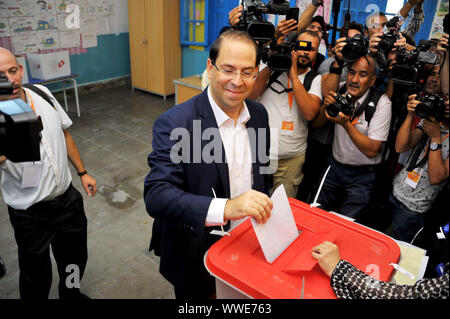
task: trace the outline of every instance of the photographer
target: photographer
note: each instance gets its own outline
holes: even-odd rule
[[[290,71],[281,73],[274,82],[267,86],[273,71],[267,66],[262,66],[257,78],[254,89],[249,97],[253,99],[260,97],[260,101],[266,108],[269,114],[269,123],[271,128],[276,128],[280,131],[278,140],[272,139],[271,144],[271,159],[278,159],[278,168],[274,176],[274,190],[283,183],[289,197],[296,197],[297,189],[302,179],[301,171],[305,159],[306,143],[308,132],[307,122],[315,118],[319,111],[322,96],[320,87],[321,79],[310,67],[315,58],[319,44],[319,38],[315,32],[305,31],[298,35],[297,40],[312,46],[308,52],[302,47],[292,51],[292,65]]]
[[[328,159],[331,154],[331,146],[333,139],[334,125],[331,121],[321,127],[316,127],[316,120],[312,120],[309,124],[308,138],[307,143],[308,147],[306,153],[305,163],[303,168],[304,176],[302,182],[299,187],[298,193],[296,198],[302,201],[311,203],[313,197],[315,188],[319,184],[321,175],[328,165]],[[363,35],[363,27],[355,22],[351,22],[349,26],[347,37],[342,37],[337,41],[335,58],[329,58],[322,63],[319,69],[319,73],[322,74],[322,93],[324,96],[331,91],[337,92],[340,82],[345,82],[347,77],[348,70],[344,63],[341,51],[343,47],[347,44],[347,39],[352,38],[357,34]],[[336,62],[337,58],[340,62]]]
[[[336,124],[334,134],[330,163],[331,167],[324,182],[318,201],[327,210],[333,210],[350,217],[355,218],[359,217],[369,202],[375,179],[376,167],[382,160],[381,150],[383,142],[387,140],[391,118],[391,103],[388,97],[372,86],[376,82],[377,67],[375,59],[365,54],[350,65],[346,84],[340,88],[338,96],[335,92],[330,92],[326,97],[322,106],[319,119],[324,124],[328,120]],[[342,94],[346,94],[345,99]]]
[[[0,74],[6,77],[13,85],[13,92],[9,95],[0,95],[0,101],[21,99],[31,107],[42,120],[43,128],[41,132],[40,153],[41,160],[36,162],[15,163],[0,155],[0,166],[2,171],[1,188],[4,201],[7,205],[18,248],[20,274],[19,279],[20,296],[24,299],[47,299],[50,291],[52,279],[52,268],[50,256],[50,245],[58,267],[59,277],[59,298],[76,299],[86,299],[85,295],[81,294],[78,288],[66,287],[66,277],[71,274],[66,272],[67,265],[77,265],[81,281],[87,260],[87,222],[83,206],[83,197],[72,185],[72,179],[68,164],[68,158],[75,167],[88,196],[94,196],[96,192],[96,180],[87,174],[74,141],[67,129],[73,123],[48,89],[42,86],[27,89],[22,87],[23,66],[19,64],[13,54],[6,49],[0,47]]]
[[[407,106],[408,113],[400,128],[396,139],[395,148],[398,153],[413,149],[412,154],[405,166],[396,176],[393,183],[393,191],[389,200],[392,210],[392,226],[394,238],[408,242],[412,240],[424,223],[424,216],[431,207],[436,196],[444,186],[449,175],[449,145],[448,141],[449,131],[449,102],[447,97],[444,105],[437,100],[425,102],[433,109],[432,115],[427,116],[413,129],[414,119],[416,114],[423,116],[420,111],[424,109],[423,102],[416,99],[417,94],[409,95]]]

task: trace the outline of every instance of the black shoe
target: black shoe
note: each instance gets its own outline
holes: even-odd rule
[[[6,267],[4,263],[2,258],[0,256],[0,278],[2,278],[6,273]]]

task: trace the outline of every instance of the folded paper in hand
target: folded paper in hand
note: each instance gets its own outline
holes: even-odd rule
[[[263,224],[258,224],[254,218],[250,219],[267,262],[271,263],[297,238],[299,234],[285,190],[284,186],[280,185],[274,192],[271,198],[273,203],[273,208],[271,212],[271,217]]]

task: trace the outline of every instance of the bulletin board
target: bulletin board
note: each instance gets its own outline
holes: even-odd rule
[[[16,55],[25,55],[29,53],[45,53],[68,50],[70,54],[77,54],[86,53],[88,47],[97,47],[97,36],[112,33],[111,22],[116,21],[110,18],[115,14],[117,0],[0,0],[0,46],[8,49]]]

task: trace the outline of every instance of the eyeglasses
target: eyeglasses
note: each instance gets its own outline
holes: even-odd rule
[[[222,73],[224,77],[231,79],[235,77],[236,75],[240,74],[243,81],[248,81],[255,80],[256,78],[255,70],[249,71],[241,71],[243,72],[235,71],[233,70],[228,68],[220,69],[217,67],[214,61],[211,61],[213,66],[217,69],[218,72]]]

